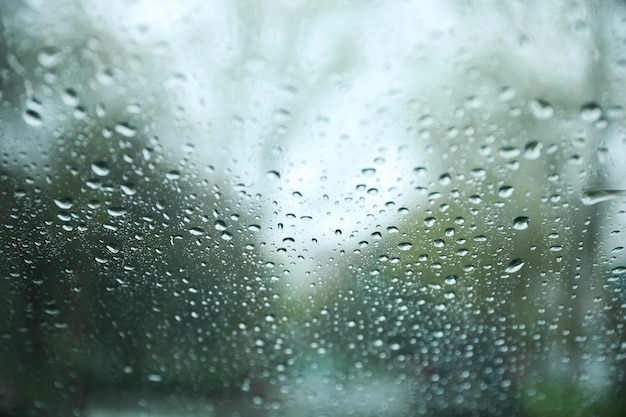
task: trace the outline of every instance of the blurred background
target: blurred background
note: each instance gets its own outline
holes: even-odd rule
[[[626,238],[626,134],[625,130],[626,6],[622,1],[484,2],[449,0],[438,2],[400,1],[163,1],[11,0],[0,3],[0,317],[0,416],[626,416]]]

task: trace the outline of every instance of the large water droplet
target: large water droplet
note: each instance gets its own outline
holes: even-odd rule
[[[413,246],[412,243],[408,242],[403,242],[398,244],[398,247],[400,250],[407,251]]]
[[[119,217],[124,215],[128,212],[127,211],[125,208],[121,207],[111,207],[107,209],[107,212],[110,216],[115,217]]]
[[[602,115],[602,109],[596,102],[590,102],[583,105],[580,109],[580,113],[581,119],[587,122],[591,123],[599,120]]]
[[[524,152],[524,156],[525,158],[530,160],[534,160],[539,158],[541,154],[542,145],[540,142],[536,141],[530,141],[532,142],[528,142],[525,146]]]
[[[519,230],[524,230],[528,228],[529,224],[529,218],[525,216],[518,216],[520,217],[516,217],[513,221],[513,228]]]
[[[506,274],[507,273],[513,273],[517,272],[523,268],[524,262],[521,258],[517,258],[510,261],[505,269]]]
[[[529,104],[530,109],[534,117],[540,120],[546,120],[551,118],[554,114],[554,109],[551,104],[547,101],[543,99],[533,99]]]
[[[128,138],[134,137],[137,133],[137,128],[125,122],[122,122],[115,125],[115,131],[121,135]]]
[[[587,205],[591,205],[621,197],[626,197],[626,189],[593,189],[583,191],[582,196],[582,200],[583,204]]]
[[[27,109],[23,112],[22,116],[25,122],[29,125],[35,127],[39,127],[43,124],[43,119],[39,112],[36,111],[32,109]]]
[[[103,161],[97,161],[93,163],[92,162],[91,168],[94,174],[95,174],[99,176],[106,176],[110,173],[110,169],[107,163]]]
[[[62,209],[69,209],[73,206],[73,202],[71,198],[66,196],[59,196],[54,199],[54,202],[57,206],[58,207]]]

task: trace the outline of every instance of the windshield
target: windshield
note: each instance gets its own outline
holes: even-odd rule
[[[625,5],[617,1],[492,2],[344,1],[128,1],[15,1],[0,4],[0,296],[0,415],[15,416],[622,416],[626,407],[626,304],[624,238],[626,219],[626,146],[624,126],[626,59]]]

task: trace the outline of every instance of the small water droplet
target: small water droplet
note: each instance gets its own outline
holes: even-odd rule
[[[119,134],[125,137],[129,138],[134,137],[137,133],[137,128],[130,124],[126,122],[122,122],[117,124],[116,124],[114,130]]]
[[[124,194],[128,196],[131,196],[136,194],[136,189],[134,184],[131,183],[121,184],[121,189]]]
[[[524,156],[526,159],[533,160],[537,159],[540,157],[542,148],[543,146],[540,142],[536,141],[530,141],[532,142],[528,142],[525,146],[524,152]]]
[[[281,178],[279,171],[271,170],[266,173],[266,177],[270,179],[277,180]]]
[[[455,275],[449,275],[444,278],[444,283],[447,285],[454,285],[457,283],[458,277]]]
[[[56,204],[58,208],[65,209],[69,209],[73,206],[73,202],[71,198],[66,196],[59,196],[54,199],[54,203]]]
[[[398,248],[401,250],[406,251],[410,250],[413,245],[409,242],[402,242],[398,244]]]
[[[110,242],[112,243],[108,243],[106,246],[107,249],[110,253],[115,254],[119,253],[121,248],[119,244],[114,242]]]
[[[109,175],[110,171],[110,169],[107,163],[103,161],[97,161],[93,163],[92,162],[91,168],[94,174],[98,175],[99,176],[105,176]]]
[[[591,123],[595,122],[601,118],[602,114],[602,109],[597,103],[593,102],[589,102],[580,107],[580,116],[583,121]]]
[[[189,233],[194,236],[201,236],[205,233],[203,229],[199,227],[194,227],[189,229]]]
[[[499,188],[498,195],[502,198],[506,198],[510,197],[513,193],[514,192],[514,188],[512,186],[504,185]]]
[[[221,234],[221,238],[224,240],[229,241],[233,239],[232,233],[231,235],[228,231],[223,231]]]
[[[248,230],[255,232],[257,232],[261,230],[261,228],[260,226],[255,224],[252,224],[248,226]]]
[[[524,265],[524,261],[520,258],[516,258],[516,259],[511,260],[506,267],[505,270],[506,273],[513,273],[517,272],[522,269]]]
[[[547,101],[543,99],[534,99],[529,103],[529,107],[534,117],[539,120],[546,120],[551,118],[554,114],[554,109],[551,104]]]
[[[23,112],[22,116],[25,122],[29,125],[33,127],[39,127],[43,124],[43,119],[39,112],[36,111],[32,109],[27,109]]]
[[[427,227],[431,227],[435,225],[436,223],[436,218],[434,217],[428,217],[424,219],[424,223]]]
[[[519,156],[521,152],[518,147],[508,146],[504,146],[499,149],[499,154],[501,158],[506,159],[511,159],[515,158]]]
[[[179,171],[175,170],[171,170],[173,171],[170,171],[165,174],[166,178],[167,179],[171,181],[180,179],[181,175]]]
[[[162,382],[163,380],[163,379],[162,375],[158,374],[149,374],[148,376],[148,380],[152,382]]]
[[[376,173],[376,169],[374,168],[365,168],[361,170],[361,173],[365,176],[372,176]]]
[[[611,272],[615,274],[622,274],[626,273],[626,266],[619,266],[614,268],[613,268]]]
[[[582,200],[583,204],[588,205],[593,205],[602,202],[611,200],[622,197],[626,197],[626,189],[593,189],[583,191],[582,196]]]
[[[107,209],[107,212],[110,216],[115,217],[119,217],[124,215],[128,212],[127,211],[125,208],[121,207],[111,207]]]
[[[520,217],[516,217],[513,221],[513,228],[519,230],[524,230],[528,228],[529,226],[529,218],[525,216],[518,216]]]

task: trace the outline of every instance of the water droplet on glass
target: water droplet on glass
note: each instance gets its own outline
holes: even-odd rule
[[[510,159],[515,158],[519,156],[521,152],[520,152],[519,148],[510,146],[504,146],[499,149],[499,154],[501,158],[506,159]]]
[[[506,273],[513,273],[517,272],[523,268],[524,262],[521,258],[518,258],[511,260],[506,267],[505,270]]]
[[[129,138],[134,137],[137,133],[137,128],[128,123],[124,122],[115,125],[115,131],[119,134],[125,137]]]
[[[134,184],[131,183],[121,184],[121,189],[124,194],[128,196],[131,196],[136,194],[136,189],[134,185]]]
[[[412,243],[408,242],[402,242],[398,244],[398,247],[400,250],[407,251],[413,246]]]
[[[105,176],[109,175],[110,171],[110,169],[107,163],[103,161],[99,161],[92,163],[91,168],[94,174],[95,174],[99,176]]]
[[[200,236],[204,234],[205,233],[203,229],[199,227],[194,227],[190,229],[189,228],[189,233],[194,236]]]
[[[32,109],[27,109],[23,112],[22,116],[25,122],[29,125],[33,127],[39,127],[42,125],[43,121],[42,117],[39,112],[36,111]]]
[[[372,176],[375,174],[376,170],[375,168],[365,168],[361,170],[361,173],[365,176]]]
[[[499,188],[498,195],[502,198],[506,198],[510,197],[513,193],[514,192],[514,188],[512,186],[504,185]]]
[[[232,233],[231,235],[228,231],[223,231],[221,234],[221,238],[224,240],[229,241],[233,239]]]
[[[622,274],[626,273],[626,266],[621,266],[613,268],[611,272],[614,274]]]
[[[529,104],[530,109],[534,117],[540,120],[546,120],[551,118],[554,114],[554,109],[551,104],[547,101],[543,99],[533,99]]]
[[[71,198],[66,196],[59,196],[54,199],[54,202],[58,208],[65,209],[69,209],[73,206],[73,202]]]
[[[174,170],[167,172],[165,175],[166,179],[170,180],[171,181],[180,179],[181,175],[179,171],[175,170]]]
[[[121,207],[112,207],[107,209],[107,212],[110,216],[115,217],[119,217],[124,215],[128,212],[127,211],[125,208]]]
[[[626,197],[626,189],[594,189],[592,190],[587,190],[583,191],[582,196],[582,200],[583,204],[588,205],[593,205],[602,202],[611,200],[622,197]]]
[[[76,91],[72,88],[67,88],[61,92],[61,98],[65,105],[72,107],[76,107],[79,103],[78,95]]]
[[[149,381],[154,382],[162,382],[163,380],[163,379],[162,375],[158,374],[149,374],[148,377],[147,377]]]
[[[271,170],[266,173],[266,177],[270,179],[276,180],[280,179],[280,174],[279,172],[274,170]]]
[[[589,102],[580,107],[580,115],[582,120],[586,122],[591,122],[589,123],[595,122],[601,118],[602,114],[602,109],[597,103],[593,102]]]
[[[447,285],[454,285],[457,283],[458,277],[455,275],[449,275],[444,278],[444,283]]]
[[[542,145],[540,142],[536,141],[530,141],[532,142],[528,142],[525,146],[524,152],[524,156],[525,158],[530,160],[534,160],[539,158],[541,154]]]
[[[528,228],[529,226],[529,218],[525,216],[518,216],[520,217],[516,217],[513,221],[513,228],[519,230],[524,230]]]
[[[428,217],[424,219],[424,223],[427,227],[431,227],[435,225],[436,221],[436,218],[434,217]]]
[[[255,224],[252,224],[248,226],[248,230],[255,232],[257,232],[261,230],[261,228],[260,226]]]

